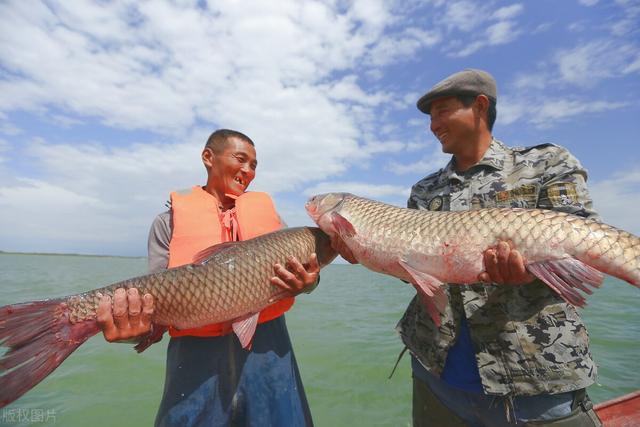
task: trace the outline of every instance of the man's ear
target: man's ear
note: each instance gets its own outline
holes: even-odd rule
[[[205,147],[201,155],[203,163],[207,169],[210,169],[213,165],[213,161],[215,157],[215,154],[211,148],[207,147]]]
[[[475,107],[479,113],[483,114],[487,114],[488,112],[489,104],[489,100],[487,96],[482,94],[481,94],[476,97],[475,103]]]
[[[484,118],[485,122],[488,122],[488,111],[490,103],[489,98],[485,95],[481,94],[477,96],[475,101],[473,105],[474,110],[478,113],[478,117]]]
[[[486,114],[489,110],[489,97],[488,99],[486,95],[480,95],[476,96],[476,109],[477,107],[479,113],[484,113]]]

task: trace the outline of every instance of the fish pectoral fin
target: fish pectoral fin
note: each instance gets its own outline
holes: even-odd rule
[[[241,344],[244,349],[250,350],[251,348],[252,342],[258,322],[259,313],[255,313],[239,319],[237,319],[232,323],[232,327]]]
[[[410,262],[404,259],[400,259],[399,263],[412,278],[412,283],[427,311],[438,328],[441,324],[441,313],[443,313],[448,303],[448,299],[441,282],[436,278],[412,266]]]
[[[331,215],[331,221],[334,227],[341,237],[353,237],[356,233],[355,229],[351,223],[345,218],[337,212],[333,212]]]
[[[192,264],[205,264],[208,259],[213,255],[221,250],[230,246],[238,244],[240,242],[226,242],[218,244],[209,247],[204,249],[196,253],[193,258]]]
[[[167,331],[168,327],[160,325],[154,324],[153,323],[151,332],[142,339],[139,343],[134,346],[134,348],[139,354],[145,350],[153,344],[162,340],[163,335]]]
[[[600,287],[604,278],[603,274],[594,268],[574,258],[563,258],[565,259],[543,261],[531,263],[526,266],[527,270],[541,280],[562,297],[566,302],[582,308],[586,303],[584,296],[577,291],[580,290],[589,295],[593,292],[588,286],[595,288]]]

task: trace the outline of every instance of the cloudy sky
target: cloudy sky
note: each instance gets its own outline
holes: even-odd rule
[[[400,0],[99,2],[1,1],[0,7],[0,250],[145,255],[149,223],[162,209],[170,191],[205,183],[200,153],[207,136],[216,128],[240,129],[255,141],[260,165],[252,189],[273,193],[278,209],[289,225],[310,224],[302,205],[311,193],[343,190],[404,206],[411,184],[447,163],[423,115],[415,107],[415,101],[439,79],[469,66],[490,71],[499,83],[498,117],[493,135],[510,145],[521,146],[552,142],[568,147],[590,172],[589,182],[597,208],[607,222],[640,234],[640,0],[441,1]]]

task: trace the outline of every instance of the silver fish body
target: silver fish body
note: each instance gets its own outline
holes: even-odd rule
[[[306,206],[308,213],[325,233],[341,237],[359,262],[372,270],[391,275],[412,283],[423,296],[430,313],[434,318],[446,300],[440,289],[441,283],[458,284],[477,283],[479,274],[483,271],[483,252],[501,241],[510,241],[526,260],[528,270],[543,281],[570,303],[580,306],[584,304],[584,297],[579,291],[591,293],[589,286],[598,287],[603,279],[601,271],[640,287],[640,239],[630,233],[599,222],[564,213],[546,210],[510,209],[484,209],[455,212],[439,212],[400,208],[346,193],[329,193],[311,198]]]

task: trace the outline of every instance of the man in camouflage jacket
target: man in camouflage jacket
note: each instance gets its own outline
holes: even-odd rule
[[[566,303],[548,287],[527,272],[521,255],[505,241],[484,253],[485,270],[477,284],[447,287],[449,303],[442,315],[442,324],[438,329],[416,297],[410,304],[397,327],[403,341],[413,356],[414,376],[414,425],[458,425],[460,421],[473,425],[509,425],[520,422],[533,422],[552,425],[560,419],[575,422],[567,425],[600,425],[594,413],[585,407],[578,417],[571,418],[583,398],[583,389],[595,381],[596,368],[589,351],[589,338],[583,322],[573,306]],[[454,156],[443,169],[426,177],[414,185],[408,203],[408,208],[449,211],[504,207],[552,209],[586,217],[596,217],[586,186],[586,171],[566,149],[550,143],[526,148],[510,148],[491,136],[497,98],[495,82],[488,73],[478,70],[466,70],[449,77],[436,85],[418,101],[418,109],[431,116],[431,130],[441,142],[443,151]],[[458,341],[462,320],[470,338],[482,391],[460,395],[440,378],[450,350]],[[468,415],[465,402],[472,406],[488,406],[485,413]],[[506,405],[496,410],[495,400],[503,401]],[[556,404],[564,398],[564,409]]]

